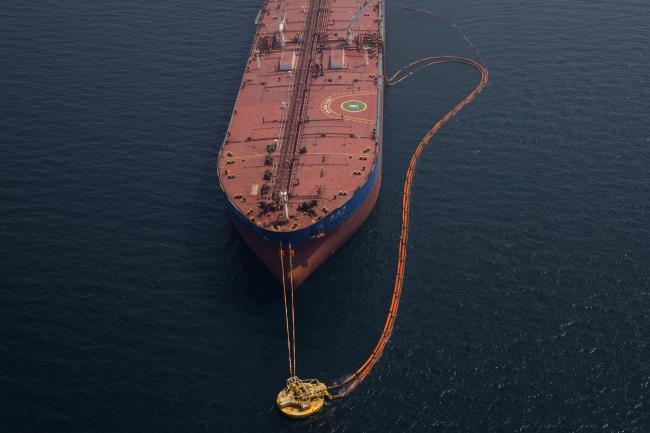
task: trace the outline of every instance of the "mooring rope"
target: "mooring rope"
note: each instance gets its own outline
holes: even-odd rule
[[[292,335],[292,340],[293,360],[294,376],[297,376],[296,347],[296,337],[295,332],[296,328],[295,321],[295,312],[294,293],[293,270],[293,261],[294,251],[292,248],[291,243],[289,243],[289,249],[288,253],[289,257],[289,276],[290,280],[291,300],[291,313]]]
[[[431,65],[450,62],[466,64],[475,68],[481,75],[480,81],[466,97],[430,128],[426,135],[421,139],[412,156],[407,171],[403,189],[402,202],[402,220],[398,254],[397,268],[391,302],[386,320],[378,341],[370,355],[356,371],[337,384],[327,387],[331,390],[340,389],[331,397],[340,398],[348,394],[357,387],[370,372],[382,355],[393,331],[399,307],[403,286],[407,254],[410,202],[413,181],[417,163],[425,148],[435,134],[452,118],[466,106],[471,103],[486,86],[489,80],[489,73],[479,52],[461,28],[434,12],[416,9],[404,8],[412,11],[425,13],[442,18],[460,32],[479,58],[480,63],[472,59],[458,56],[435,56],[425,57],[414,61],[401,68],[386,81],[387,86],[397,85],[417,72]],[[410,70],[417,65],[424,65],[414,71]],[[386,78],[385,67],[384,61],[384,75]]]
[[[290,334],[289,327],[289,322],[288,305],[287,300],[284,264],[284,249],[283,245],[280,245],[279,253],[279,257],[281,265],[282,281],[283,296],[284,302],[285,318],[285,322],[287,338],[287,344],[289,357],[289,361],[290,377],[294,377],[295,375],[294,365],[292,361],[292,347]]]
[[[285,316],[285,325],[287,337],[287,344],[289,361],[290,377],[297,376],[296,345],[295,305],[293,273],[293,259],[294,251],[290,242],[286,254],[288,257],[288,270],[285,271],[285,254],[284,245],[280,243],[279,256],[282,278],[281,277]],[[291,314],[289,317],[289,302],[291,303]],[[287,296],[288,290],[290,292],[289,301]],[[289,282],[287,285],[287,278]]]

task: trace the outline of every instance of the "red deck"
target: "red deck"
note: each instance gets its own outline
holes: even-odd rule
[[[219,157],[218,170],[222,188],[238,211],[260,227],[281,232],[297,230],[308,227],[346,203],[360,186],[364,184],[379,155],[377,131],[378,95],[379,58],[377,41],[380,37],[381,21],[379,0],[267,0],[258,17],[257,31],[225,141]],[[285,130],[291,124],[289,117],[300,86],[301,64],[309,66],[308,87],[303,93],[304,105],[295,128],[297,135],[290,141]],[[306,28],[310,13],[314,13],[314,3],[320,4],[321,33],[310,37]],[[301,62],[301,55],[310,39],[316,45],[308,62]],[[286,211],[282,195],[285,190],[288,194]],[[295,148],[289,148],[293,139]]]

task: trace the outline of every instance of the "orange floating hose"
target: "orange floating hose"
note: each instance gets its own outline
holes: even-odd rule
[[[428,143],[439,130],[451,119],[466,106],[471,103],[482,90],[487,86],[489,79],[489,73],[483,62],[480,54],[463,31],[456,25],[432,12],[410,9],[416,11],[438,16],[449,23],[462,34],[481,60],[481,63],[469,58],[454,56],[434,56],[421,58],[406,65],[385,81],[388,86],[393,86],[403,81],[422,69],[435,64],[446,63],[459,63],[468,65],[476,69],[481,74],[481,79],[474,89],[465,98],[433,125],[420,141],[409,162],[403,189],[402,204],[402,220],[398,253],[398,260],[393,292],[390,305],[384,326],[378,341],[370,355],[356,371],[337,384],[327,387],[331,390],[342,388],[338,393],[333,394],[333,398],[340,398],[353,391],[371,371],[382,355],[393,331],[399,307],[403,285],[406,266],[411,195],[414,176],[418,161]],[[416,66],[421,66],[414,71],[410,71]]]

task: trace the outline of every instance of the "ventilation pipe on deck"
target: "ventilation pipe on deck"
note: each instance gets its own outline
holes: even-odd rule
[[[286,191],[282,191],[280,194],[283,205],[284,211],[284,215],[287,221],[289,220],[289,216],[288,199],[288,194]]]
[[[281,47],[284,48],[286,43],[286,38],[284,33],[286,28],[286,12],[285,12],[281,21],[279,25],[279,38]]]

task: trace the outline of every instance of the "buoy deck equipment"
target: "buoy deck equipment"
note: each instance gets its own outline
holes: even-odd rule
[[[304,418],[314,414],[321,410],[324,404],[325,398],[332,399],[326,385],[315,379],[302,380],[294,376],[286,380],[286,387],[281,390],[277,397],[276,403],[278,408],[284,415],[295,419]]]

